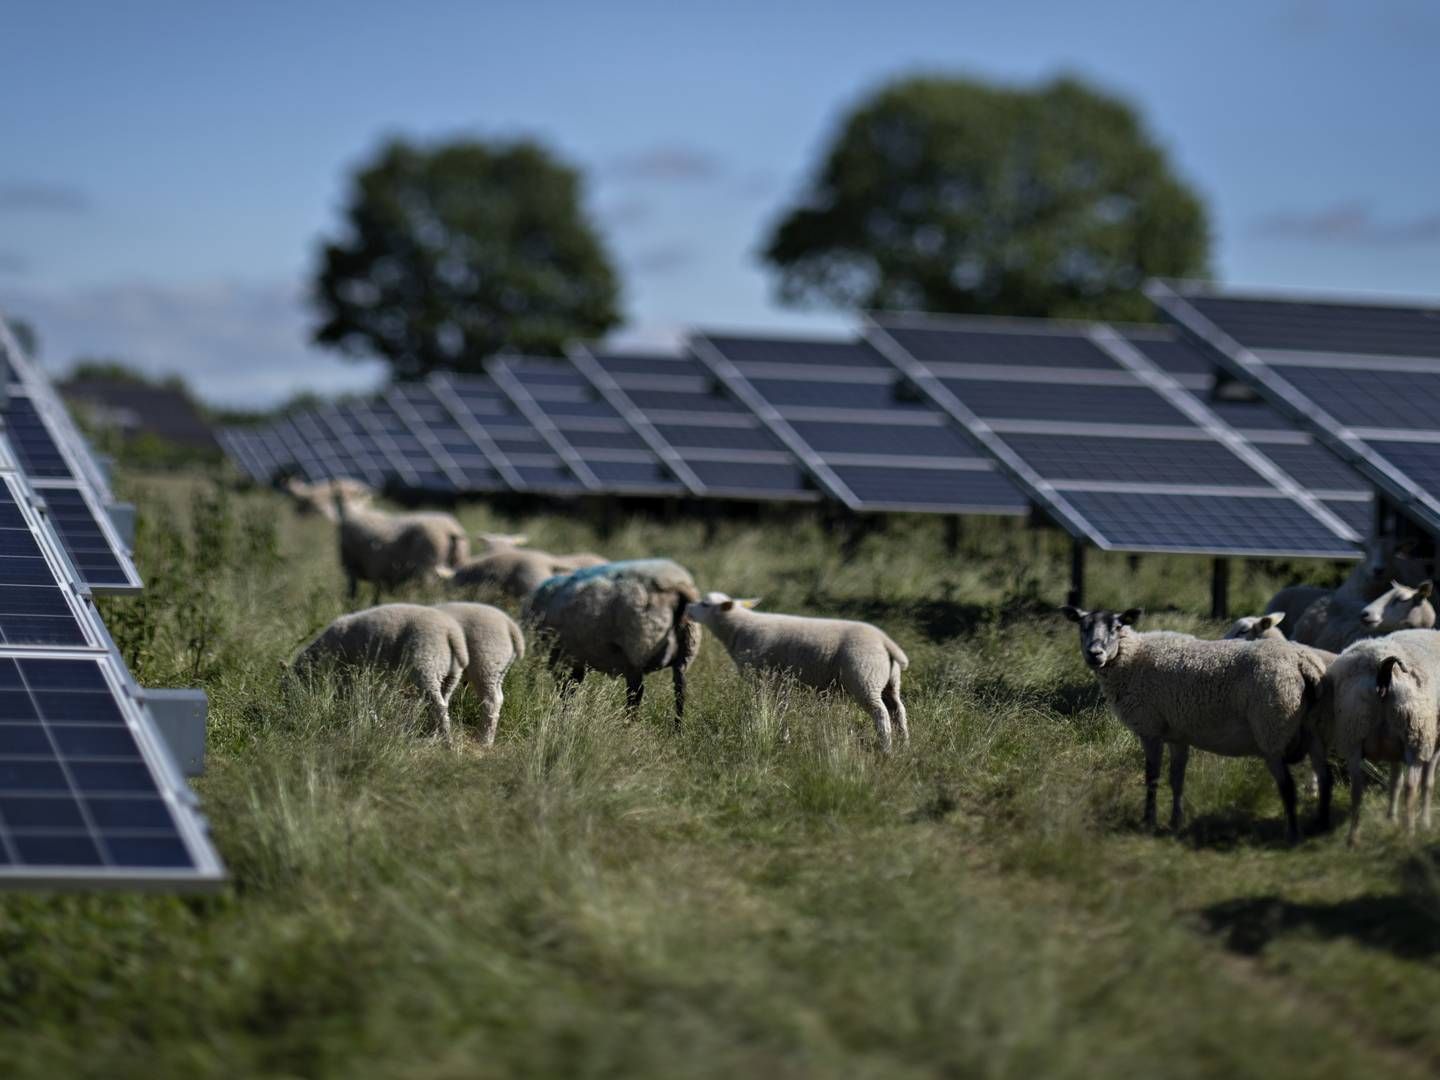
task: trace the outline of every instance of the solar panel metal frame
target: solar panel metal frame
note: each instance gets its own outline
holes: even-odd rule
[[[586,491],[596,493],[606,491],[605,486],[543,408],[530,393],[529,389],[513,370],[512,363],[519,358],[504,356],[493,359],[487,371],[496,384],[577,479]]]
[[[393,385],[382,395],[384,399],[401,419],[413,436],[422,444],[441,470],[451,481],[459,492],[496,490],[492,487],[480,488],[475,485],[468,474],[451,455],[421,416],[416,411],[412,402]],[[434,397],[434,391],[426,384],[416,384],[422,387]],[[477,445],[476,449],[483,453],[483,449]]]
[[[1150,280],[1144,291],[1166,318],[1210,350],[1219,364],[1259,392],[1268,403],[1313,433],[1318,440],[1381,489],[1393,503],[1440,535],[1440,497],[1431,493],[1373,449],[1355,431],[1368,431],[1371,438],[1382,438],[1377,429],[1354,428],[1340,423],[1332,414],[1294,386],[1252,350],[1244,346],[1188,303],[1189,298],[1203,294],[1255,301],[1355,304],[1440,311],[1440,307],[1403,299],[1335,293],[1327,294],[1267,290],[1263,292],[1218,289],[1203,282]],[[1383,362],[1399,360],[1428,361],[1427,371],[1440,371],[1440,361],[1435,358],[1408,358],[1391,354],[1374,354],[1374,359]],[[1313,349],[1297,351],[1324,355]]]
[[[1346,523],[1312,497],[1300,502],[1290,492],[1305,490],[1262,455],[1240,453],[1244,439],[1147,357],[1124,345],[1124,338],[1108,325],[1073,322],[987,319],[900,313],[878,313],[867,316],[865,338],[933,401],[963,425],[1000,467],[1071,535],[1104,550],[1251,557],[1276,557],[1275,549],[1237,546],[1224,549],[1163,545],[1116,545],[1065,497],[1064,487],[1042,476],[1002,438],[1003,432],[1029,428],[1040,433],[1058,433],[1052,421],[993,421],[982,419],[921,362],[888,333],[887,327],[920,320],[926,328],[943,329],[947,324],[961,330],[1022,328],[1025,332],[1083,336],[1133,378],[1137,378],[1203,431],[1226,435],[1218,441],[1263,477],[1275,476],[1287,485],[1263,493],[1296,502],[1341,540],[1356,545],[1360,538]],[[1137,483],[1120,485],[1087,483],[1084,491],[1122,491],[1157,494],[1261,497],[1262,488],[1250,492],[1227,485],[1208,490],[1191,485]],[[1285,552],[1293,557],[1359,558],[1359,550],[1295,550]],[[1097,434],[1114,425],[1074,422],[1069,425],[1077,433]],[[1135,425],[1132,431],[1143,432],[1144,425]],[[1263,462],[1263,470],[1255,468],[1255,461]]]

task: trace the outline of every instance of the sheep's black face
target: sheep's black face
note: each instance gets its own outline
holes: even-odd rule
[[[1061,609],[1065,616],[1079,625],[1082,655],[1088,666],[1097,671],[1114,660],[1118,652],[1120,640],[1127,628],[1137,622],[1142,613],[1141,609],[1129,609],[1121,613],[1104,610],[1086,611],[1067,605]]]

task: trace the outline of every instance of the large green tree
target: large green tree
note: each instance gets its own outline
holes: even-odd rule
[[[617,277],[599,237],[582,210],[580,176],[532,141],[493,143],[461,141],[426,147],[395,139],[354,175],[341,238],[325,243],[312,297],[323,320],[314,338],[354,356],[376,355],[388,360],[399,378],[415,378],[437,369],[481,371],[489,357],[502,350],[555,353],[570,339],[601,334],[619,322]]]
[[[1147,276],[1195,276],[1207,271],[1209,238],[1205,211],[1198,197],[1177,178],[1131,106],[1066,77],[1031,90],[999,87],[965,78],[907,78],[884,87],[847,116],[808,190],[770,236],[763,256],[778,272],[779,295],[785,303],[859,308],[1125,319],[1148,318],[1149,306],[1138,290]]]

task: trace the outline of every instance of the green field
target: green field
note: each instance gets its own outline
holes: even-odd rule
[[[1384,798],[1370,799],[1360,848],[1347,852],[1341,829],[1288,849],[1274,786],[1261,763],[1192,757],[1184,833],[1143,833],[1139,746],[1104,710],[1071,626],[1054,613],[1068,574],[1068,544],[1015,523],[968,523],[958,552],[946,551],[939,521],[895,519],[846,560],[813,519],[726,525],[709,539],[700,523],[625,518],[605,533],[564,515],[498,516],[479,505],[460,510],[468,526],[529,533],[535,546],[676,557],[704,588],[763,597],[768,609],[863,618],[879,623],[907,650],[911,746],[881,759],[860,709],[781,683],[745,685],[713,638],[701,650],[683,731],[671,733],[669,676],[652,676],[641,720],[626,723],[622,683],[595,677],[561,700],[538,654],[511,670],[497,746],[450,751],[427,734],[418,705],[381,680],[281,694],[279,662],[346,605],[329,524],[296,516],[273,494],[228,495],[200,480],[125,478],[144,523],[137,547],[147,594],[103,603],[108,623],[142,683],[205,686],[211,701],[208,772],[198,785],[233,884],[216,897],[0,896],[0,1076],[731,1077],[1421,1075],[1440,1065],[1440,851],[1431,837],[1405,838],[1384,821]],[[1145,624],[1213,632],[1204,559],[1092,557],[1089,600],[1152,611]],[[1335,567],[1236,566],[1233,607],[1246,612],[1298,572],[1335,576]],[[471,722],[479,710],[461,698],[456,718]]]

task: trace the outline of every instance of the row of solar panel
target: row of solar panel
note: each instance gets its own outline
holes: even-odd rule
[[[438,375],[423,383],[401,384],[375,399],[312,410],[261,430],[231,429],[222,436],[233,458],[260,483],[291,471],[313,481],[343,476],[445,494],[513,490],[553,494],[606,493],[802,500],[830,497],[857,511],[1023,514],[1036,501],[1094,544],[1121,549],[1347,555],[1371,518],[1369,484],[1263,403],[1226,398],[1204,353],[1165,330],[910,316],[875,320],[861,340],[818,340],[697,335],[683,355],[624,355],[576,350],[568,362],[509,357],[496,361],[489,376]]]

